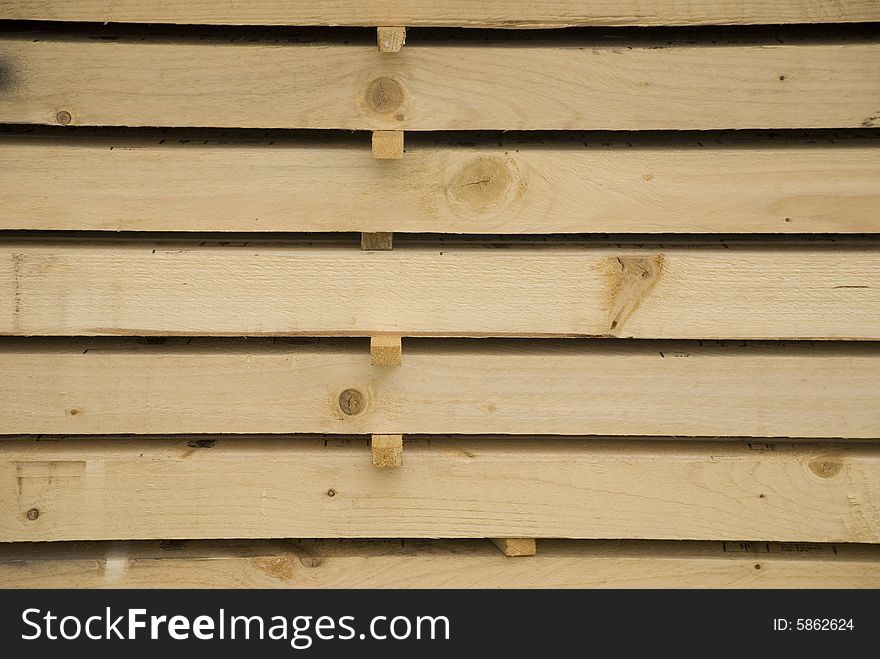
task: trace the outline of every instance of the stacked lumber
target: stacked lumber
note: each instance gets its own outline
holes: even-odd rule
[[[880,587],[880,129],[880,4],[870,1],[745,3],[732,0],[399,2],[0,1],[0,371],[0,587]]]

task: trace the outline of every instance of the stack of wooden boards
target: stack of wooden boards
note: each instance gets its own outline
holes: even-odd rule
[[[734,0],[395,2],[180,2],[152,0],[0,0],[0,335],[0,586],[561,587],[610,586],[879,586],[880,577],[880,4],[872,0],[745,2]]]

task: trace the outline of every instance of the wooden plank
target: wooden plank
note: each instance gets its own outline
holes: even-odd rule
[[[0,391],[0,434],[290,433],[295,432],[401,434],[548,434],[880,438],[880,407],[876,406],[880,379],[880,344],[721,343],[590,340],[529,341],[409,339],[403,366],[383,370],[370,365],[366,340],[249,339],[178,339],[156,344],[120,339],[6,339],[0,343],[0,372],[4,373],[4,387]]]
[[[229,243],[114,241],[18,241],[0,243],[0,335],[365,336],[393,335],[400,336],[520,337],[599,336],[674,339],[880,339],[880,250],[873,240],[767,245],[731,242],[700,245],[679,240],[655,246],[595,243],[484,244],[401,242],[390,252],[363,252],[355,244]]]
[[[846,542],[880,542],[880,453],[877,443],[772,443],[772,450],[758,450],[748,442],[565,438],[410,438],[405,468],[378,471],[365,458],[368,439],[212,438],[101,438],[56,440],[8,439],[0,442],[0,541],[210,538],[508,537],[610,539],[665,539]]]
[[[620,26],[639,25],[666,25],[817,23],[880,20],[880,11],[874,0],[837,0],[833,2],[816,2],[812,0],[778,0],[762,3],[746,3],[741,0],[546,0],[537,3],[532,0],[426,0],[415,2],[404,0],[338,0],[331,2],[303,2],[299,0],[281,0],[239,3],[218,3],[210,0],[1,0],[0,19],[203,24],[326,25],[378,26],[385,25],[531,28],[604,25]]]
[[[628,142],[606,136],[576,134],[571,140],[546,136],[489,143],[478,137],[473,146],[410,135],[405,159],[380,168],[370,159],[362,136],[333,140],[266,134],[174,133],[149,137],[125,131],[121,136],[101,137],[78,131],[75,138],[0,134],[0,198],[0,229],[147,231],[313,231],[497,233],[880,233],[880,138],[871,132],[792,136],[772,134],[744,139],[728,134],[692,135],[677,140],[637,134]]]
[[[0,58],[7,83],[0,98],[0,123],[57,124],[60,111],[70,115],[70,125],[189,126],[387,130],[615,130],[761,128],[835,128],[875,126],[880,105],[880,87],[875,64],[880,58],[880,44],[871,38],[811,43],[763,43],[732,45],[649,42],[518,41],[414,43],[393,57],[377,51],[374,43],[231,41],[147,39],[141,36],[112,39],[66,39],[62,36],[12,33],[0,36]]]
[[[0,588],[686,588],[880,588],[880,546],[844,544],[542,540],[540,554],[528,561],[509,561],[486,543],[478,540],[385,540],[363,541],[250,541],[246,542],[166,541],[63,543],[20,543],[0,545]]]

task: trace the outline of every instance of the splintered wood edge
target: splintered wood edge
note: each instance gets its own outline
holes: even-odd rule
[[[398,366],[402,365],[402,339],[400,336],[386,335],[378,335],[371,337],[370,344],[371,364],[375,366]]]
[[[403,436],[399,434],[383,435],[373,434],[371,440],[371,444],[372,464],[378,468],[393,468],[402,466]]]
[[[361,249],[367,251],[390,251],[393,247],[393,232],[363,232],[361,235]]]
[[[404,150],[404,131],[398,130],[378,130],[372,132],[372,158],[382,160],[395,160],[403,158]]]
[[[506,556],[510,557],[533,556],[537,554],[536,541],[534,538],[491,538],[491,540],[502,552]]]
[[[393,53],[399,52],[405,43],[406,37],[406,27],[377,27],[377,36],[378,48],[380,52]]]

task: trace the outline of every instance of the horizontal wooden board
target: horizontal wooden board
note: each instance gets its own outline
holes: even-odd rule
[[[880,339],[880,244],[864,242],[773,247],[721,243],[698,248],[686,243],[649,247],[582,244],[526,245],[409,244],[384,252],[365,252],[356,243],[318,245],[128,241],[127,242],[23,241],[0,243],[0,335],[368,336],[385,333],[407,336],[505,336],[510,337],[609,336],[672,339]]]
[[[406,441],[403,467],[382,471],[372,466],[367,439],[262,439],[255,437],[227,439],[100,438],[51,441],[8,439],[0,443],[0,541],[205,538],[508,537],[626,539],[764,540],[836,542],[880,542],[880,447],[877,442],[849,443],[752,444],[746,442],[528,438],[429,438]]]
[[[95,125],[421,130],[480,129],[503,130],[797,128],[873,127],[880,121],[880,80],[876,74],[880,43],[864,39],[808,43],[760,43],[739,45],[602,42],[431,42],[406,46],[399,55],[378,53],[375,44],[191,39],[178,41],[127,36],[114,39],[66,39],[58,35],[10,34],[0,35],[0,62],[4,83],[0,99],[0,123]]]
[[[481,540],[378,540],[368,541],[164,541],[41,543],[0,544],[0,588],[617,588],[880,588],[880,547],[873,545],[739,542],[576,541],[540,540],[538,554],[525,560],[508,561],[495,547]]]
[[[320,432],[394,434],[441,433],[466,434],[556,434],[880,438],[880,407],[876,405],[880,381],[880,344],[703,343],[608,340],[404,340],[402,367],[371,366],[368,341],[355,339],[317,340],[171,339],[159,345],[120,339],[6,339],[0,342],[0,370],[5,376],[0,394],[0,434],[65,433],[265,433]]]
[[[494,233],[880,233],[880,138],[867,132],[786,137],[783,133],[743,139],[727,133],[669,140],[632,135],[629,141],[589,134],[529,139],[476,137],[473,146],[416,135],[407,138],[407,155],[400,161],[378,163],[371,158],[368,136],[319,140],[302,134],[292,137],[271,133],[244,135],[183,133],[102,137],[87,134],[42,136],[0,134],[0,198],[0,229],[147,231],[320,231]]]
[[[476,2],[465,0],[343,0],[303,2],[299,0],[269,0],[219,3],[212,0],[23,0],[1,0],[0,19],[206,24],[416,26],[513,27],[525,28],[591,25],[666,25],[814,23],[880,20],[880,10],[873,0],[837,0],[833,2],[816,2],[812,0],[776,0],[757,4],[740,0],[595,0],[483,0]]]

